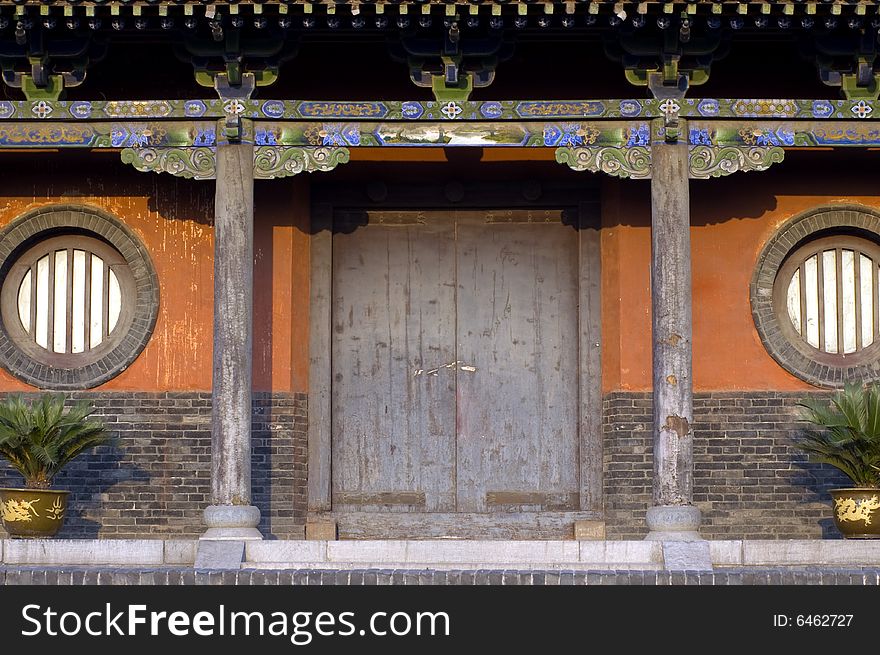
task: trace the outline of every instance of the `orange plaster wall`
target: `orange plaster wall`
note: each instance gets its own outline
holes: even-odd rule
[[[13,153],[0,156],[0,226],[6,225],[27,210],[55,203],[82,204],[98,207],[123,220],[146,246],[160,281],[160,309],[153,335],[143,352],[128,369],[96,390],[183,391],[210,390],[212,367],[213,279],[213,184],[137,172],[122,165],[114,154],[33,155]],[[305,391],[307,383],[308,301],[308,183],[290,181],[263,189],[260,182],[255,203],[255,290],[254,387],[259,390]],[[0,391],[25,391],[33,389],[0,369]]]
[[[784,165],[763,173],[740,174],[716,180],[691,182],[694,390],[804,390],[813,388],[782,369],[765,350],[753,324],[749,298],[749,284],[761,249],[782,223],[803,211],[821,205],[853,203],[880,208],[880,196],[870,194],[871,182],[829,177],[816,178],[815,173]],[[651,390],[650,241],[650,188],[648,183],[610,180],[603,182],[602,264],[603,270],[603,390]]]
[[[294,256],[291,273],[290,335],[291,351],[291,392],[307,393],[309,386],[309,373],[310,277],[311,263],[310,259],[311,229],[310,198],[310,179],[303,177],[296,177],[293,181],[293,232],[292,236]]]

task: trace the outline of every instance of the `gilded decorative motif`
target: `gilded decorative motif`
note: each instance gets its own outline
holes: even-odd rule
[[[730,146],[718,147],[700,145],[690,147],[690,177],[694,179],[705,179],[729,175],[741,171],[765,170],[774,164],[783,161],[784,153],[782,147],[770,146]]]
[[[26,124],[0,125],[0,146],[23,147],[68,146],[91,146],[96,136],[95,128],[86,125],[80,126],[68,124]]]
[[[848,522],[863,521],[866,526],[871,524],[871,518],[875,510],[880,508],[880,499],[876,494],[870,498],[865,498],[860,500],[856,500],[852,498],[835,498],[835,510],[837,515],[837,519],[842,522]]]
[[[785,99],[742,99],[734,102],[731,108],[734,115],[740,117],[787,117],[796,114],[798,111],[797,101]]]
[[[519,103],[516,108],[517,113],[522,117],[589,117],[602,116],[607,111],[604,103],[600,101],[577,101],[573,102],[561,101],[529,101]]]
[[[355,124],[325,123],[319,126],[315,125],[311,126],[304,130],[304,135],[308,143],[312,145],[323,146],[358,146],[361,142],[359,125]],[[258,145],[277,145],[274,143],[266,143]]]
[[[63,517],[64,511],[64,505],[60,497],[56,497],[51,506],[46,512],[46,517],[52,520],[59,520]]]
[[[162,100],[163,101],[110,101],[105,103],[103,108],[104,114],[108,117],[133,118],[146,118],[165,117],[172,114],[173,108],[170,102]]]
[[[39,502],[39,498],[29,501],[24,501],[10,500],[5,503],[0,503],[0,513],[2,513],[2,520],[6,522],[30,522],[34,517],[41,518],[33,506],[33,505]]]
[[[193,148],[126,148],[121,151],[121,159],[123,163],[129,164],[138,170],[144,172],[166,172],[179,177],[198,179],[213,179],[215,175],[215,154],[213,148],[205,147]]]
[[[776,129],[768,129],[756,127],[749,127],[738,130],[738,133],[744,144],[751,146],[791,146],[795,145],[795,133],[790,129],[784,127],[780,127]]]
[[[140,127],[136,127],[124,125],[114,125],[110,133],[111,146],[123,148],[141,148],[151,146],[163,145],[167,137],[167,130],[159,125],[145,125]]]
[[[328,171],[334,169],[337,165],[347,163],[350,156],[348,148],[342,147],[327,147],[309,148],[261,146],[255,148],[254,161],[254,177],[265,179],[293,176],[305,172]]]
[[[612,176],[635,179],[646,179],[650,177],[651,169],[651,154],[649,148],[640,146],[628,148],[606,147],[561,147],[556,149],[556,161],[579,171],[603,172]]]
[[[804,135],[805,144],[849,146],[880,146],[880,128],[869,128],[865,125],[858,125],[851,129],[835,128],[814,128],[811,134]]]
[[[299,107],[299,112],[303,117],[336,118],[382,118],[389,112],[383,103],[371,102],[302,102]]]

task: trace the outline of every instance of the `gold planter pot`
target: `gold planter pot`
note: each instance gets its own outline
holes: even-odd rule
[[[68,491],[0,488],[0,516],[4,527],[11,537],[32,537],[37,538],[54,536],[62,525],[67,506]]]
[[[880,488],[845,488],[830,491],[834,504],[834,516],[835,524],[845,538],[862,539],[880,538],[880,493]]]

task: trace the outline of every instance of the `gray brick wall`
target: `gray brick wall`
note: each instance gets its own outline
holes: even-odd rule
[[[805,397],[805,393],[745,392],[698,393],[694,399],[694,502],[703,512],[702,534],[708,538],[773,539],[840,538],[831,518],[829,489],[848,485],[849,481],[830,466],[807,463],[806,456],[792,447],[792,437],[804,426],[797,419],[797,403]],[[650,393],[612,392],[604,400],[604,454],[607,534],[610,539],[641,539],[647,532],[644,522],[645,509],[651,503],[652,483],[652,405]],[[824,397],[825,392],[816,392],[813,397]]]
[[[136,538],[195,537],[203,532],[202,511],[210,502],[211,395],[204,392],[156,393],[134,392],[78,392],[70,394],[71,399],[88,398],[119,440],[117,448],[104,447],[73,461],[57,478],[55,488],[71,490],[69,513],[59,537],[76,538]],[[254,393],[252,478],[254,503],[262,512],[261,530],[267,538],[302,538],[305,520],[307,460],[307,394]],[[0,486],[21,486],[21,477],[4,463],[0,463]]]
[[[170,393],[117,393],[75,392],[71,398],[89,398],[119,438],[119,449],[103,448],[72,463],[58,479],[56,487],[71,490],[71,512],[59,537],[73,538],[108,537],[116,538],[195,537],[203,532],[202,510],[210,501],[210,394],[202,392]],[[839,538],[831,519],[829,489],[846,485],[848,481],[831,467],[808,463],[804,455],[792,448],[792,436],[802,427],[795,415],[803,393],[757,392],[696,393],[695,398],[695,502],[704,513],[703,535],[712,539]],[[254,397],[253,500],[263,514],[260,530],[269,538],[302,538],[306,511],[307,440],[307,395],[256,393]],[[652,498],[651,393],[613,392],[604,398],[604,454],[607,534],[609,539],[641,539],[645,534],[644,513]],[[0,486],[20,486],[20,478],[0,463]]]

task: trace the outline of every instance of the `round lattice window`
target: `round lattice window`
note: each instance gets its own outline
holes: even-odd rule
[[[817,359],[838,365],[872,356],[871,347],[878,338],[878,263],[880,259],[880,246],[863,238],[844,236],[831,236],[810,241],[787,258],[777,277],[774,299],[777,313],[787,318],[781,322],[790,338],[808,344]]]
[[[768,351],[783,367],[804,380],[822,386],[839,386],[847,381],[877,379],[880,375],[880,291],[877,286],[880,275],[880,217],[871,210],[848,208],[814,210],[792,220],[768,243],[761,255],[752,287],[752,307],[757,329]]]
[[[0,235],[0,255],[4,255],[0,293],[0,362],[17,377],[41,387],[58,388],[86,388],[96,386],[124,370],[142,350],[154,325],[158,306],[158,290],[155,275],[143,248],[121,223],[93,209],[55,207],[31,214],[13,224]]]

